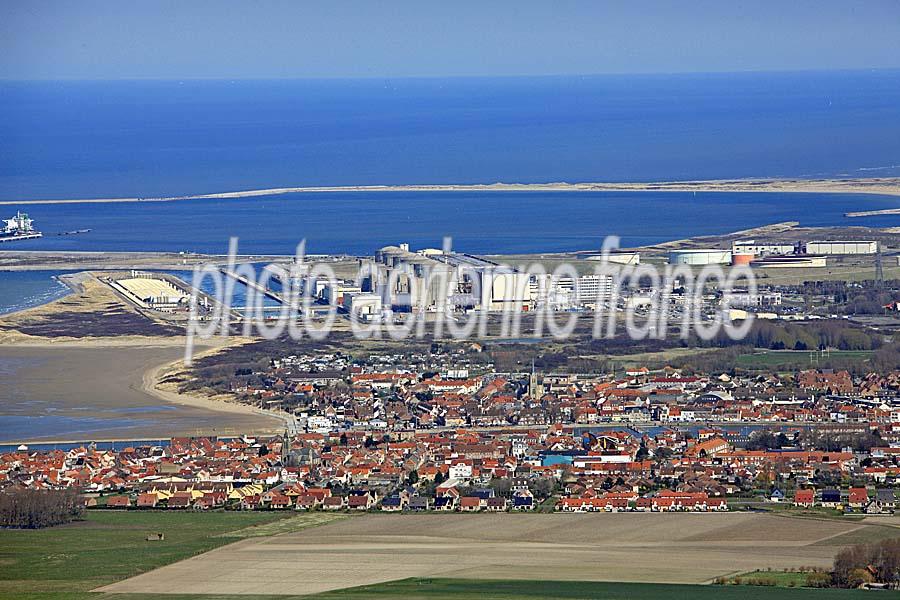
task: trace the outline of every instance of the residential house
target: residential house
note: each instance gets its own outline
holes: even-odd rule
[[[795,492],[794,501],[794,505],[797,506],[807,508],[814,506],[815,502],[815,489],[799,489]]]
[[[876,490],[875,503],[882,514],[893,514],[896,507],[895,493],[893,489],[882,488]]]
[[[864,487],[851,487],[849,490],[849,494],[847,504],[850,508],[857,509],[864,509],[869,503],[868,490]]]
[[[106,506],[109,508],[129,508],[131,505],[131,499],[127,496],[112,496],[107,498]]]
[[[834,489],[826,489],[822,491],[820,505],[827,508],[840,508],[842,505],[840,490]]]

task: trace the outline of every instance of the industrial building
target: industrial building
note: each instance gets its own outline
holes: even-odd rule
[[[322,280],[317,283],[317,296],[330,305],[339,306],[345,306],[349,297],[362,292],[362,288],[351,281],[338,281],[330,282]]]
[[[431,249],[412,252],[406,244],[384,247],[376,252],[373,265],[376,272],[369,282],[370,290],[380,295],[384,306],[397,310],[418,310],[435,311],[446,305],[455,310],[528,310],[533,302],[528,274],[472,255]]]
[[[717,264],[730,264],[732,261],[732,251],[723,249],[712,248],[710,249],[690,249],[678,250],[670,252],[668,256],[668,263],[674,265],[688,265],[697,266]]]
[[[760,292],[752,293],[745,291],[732,290],[723,292],[722,297],[722,303],[734,307],[760,307],[777,306],[782,304],[782,296],[781,292]]]
[[[805,244],[804,249],[806,254],[819,255],[859,255],[876,254],[878,250],[878,242],[874,241],[810,241]]]
[[[537,305],[543,306],[548,304],[552,307],[558,309],[565,309],[577,307],[593,308],[600,302],[604,302],[613,298],[615,279],[610,275],[592,274],[581,276],[576,279],[569,277],[560,277],[554,281],[549,274],[540,280],[534,276],[531,281],[532,295]]]
[[[374,293],[363,292],[359,293],[350,293],[345,296],[343,304],[347,311],[356,318],[362,321],[369,321],[377,319],[380,315],[382,311],[382,299],[380,295]]]
[[[576,302],[581,305],[591,305],[599,301],[607,300],[613,296],[614,280],[612,276],[608,275],[585,275],[578,278],[576,289]]]
[[[732,252],[735,254],[750,254],[761,257],[772,255],[786,255],[795,253],[797,249],[796,244],[788,243],[758,243],[754,240],[737,240],[732,243]]]
[[[787,256],[770,256],[757,260],[753,262],[754,267],[767,268],[818,268],[827,266],[827,260],[825,256],[802,255],[789,255]]]
[[[131,276],[127,278],[110,280],[111,285],[141,307],[152,309],[164,312],[171,312],[189,305],[190,295],[170,282],[152,274],[132,271]]]

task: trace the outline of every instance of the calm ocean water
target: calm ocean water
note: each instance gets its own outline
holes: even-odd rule
[[[248,81],[0,83],[0,198],[156,196],[284,186],[517,181],[614,181],[742,177],[900,175],[900,71],[648,76],[610,76],[480,79]]]
[[[0,315],[43,304],[65,296],[70,292],[69,288],[57,279],[59,275],[70,273],[70,271],[35,271],[33,272],[0,272]],[[4,366],[0,362],[0,378],[9,374],[4,372]]]
[[[897,207],[900,200],[890,197],[823,194],[757,193],[574,192],[417,192],[340,193],[308,193],[224,200],[196,200],[164,203],[62,204],[29,206],[29,212],[46,237],[7,244],[18,249],[73,251],[184,251],[225,254],[230,236],[240,237],[239,253],[292,254],[298,242],[305,237],[309,253],[346,253],[368,255],[381,246],[406,241],[414,247],[440,247],[444,235],[452,236],[455,249],[477,253],[510,253],[598,249],[605,235],[621,235],[623,245],[640,245],[697,235],[724,233],[791,219],[806,226],[853,225],[899,225],[900,216],[846,219],[846,211]],[[54,236],[55,232],[90,228],[90,233],[68,236]]]

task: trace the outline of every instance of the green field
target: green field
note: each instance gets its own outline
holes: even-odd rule
[[[749,581],[756,579],[769,579],[774,580],[775,584],[780,587],[805,587],[808,573],[804,572],[788,571],[754,571],[752,572],[744,573],[731,578],[727,581],[733,583],[736,578],[740,578],[744,584],[749,584]]]
[[[291,514],[256,512],[236,512],[89,511],[84,521],[58,527],[38,530],[0,530],[0,598],[21,598],[26,593],[32,593],[37,598],[66,598],[99,597],[84,592],[212,549],[248,536],[256,535],[255,525],[268,533],[274,528],[280,532],[289,524],[294,528],[316,524],[311,521],[296,522],[297,517],[308,519],[316,515],[300,515],[290,520]],[[165,541],[147,542],[145,536],[156,532],[165,533]]]
[[[872,356],[873,352],[864,350],[830,351],[824,353],[794,350],[779,350],[777,351],[763,351],[751,354],[742,354],[737,357],[735,365],[746,369],[790,369],[815,368],[827,363],[834,365],[840,365],[864,362]]]
[[[536,598],[556,600],[659,600],[752,600],[756,599],[787,600],[859,598],[869,592],[856,590],[820,589],[793,589],[773,587],[739,586],[714,586],[560,581],[518,581],[450,579],[407,579],[389,583],[331,592],[312,597],[323,600],[351,600],[371,598],[402,598],[409,600],[507,600],[522,598]]]
[[[858,590],[830,589],[798,589],[782,587],[689,585],[556,581],[446,579],[405,579],[378,585],[353,588],[317,595],[267,596],[245,595],[226,596],[216,595],[165,595],[165,600],[352,600],[403,598],[405,600],[504,600],[531,599],[554,600],[813,600],[824,598],[830,600],[852,600],[866,597],[874,592]],[[25,600],[153,600],[159,596],[144,594],[100,594],[84,592],[31,593],[25,591],[15,594],[7,594],[3,597]]]

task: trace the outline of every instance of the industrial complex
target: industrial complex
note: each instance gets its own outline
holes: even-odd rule
[[[180,309],[187,309],[189,305],[190,293],[188,289],[176,284],[176,277],[167,277],[158,273],[134,271],[130,271],[127,276],[118,277],[114,275],[106,279],[109,285],[140,307],[165,312],[174,312]]]
[[[272,263],[273,275],[258,280],[246,267],[239,273],[220,267],[218,273],[240,284],[237,289],[254,290],[245,299],[217,298],[198,290],[197,319],[208,319],[222,303],[236,322],[277,319],[286,307],[297,308],[297,315],[324,319],[332,311],[358,322],[405,323],[413,312],[427,320],[478,313],[507,313],[607,311],[618,312],[628,310],[679,317],[696,309],[691,302],[690,271],[710,265],[728,265],[762,269],[817,269],[830,266],[876,262],[876,272],[881,258],[880,241],[793,241],[738,239],[731,242],[731,247],[687,245],[615,251],[610,253],[574,252],[575,263],[556,263],[566,256],[554,257],[544,266],[538,256],[528,268],[462,252],[431,248],[413,249],[406,243],[382,247],[369,257],[344,257],[344,267],[329,277],[312,262]],[[135,270],[110,274],[101,278],[125,299],[168,320],[183,320],[191,311],[191,285],[168,273]],[[757,291],[711,287],[700,302],[701,320],[714,319],[723,309],[740,318],[750,312],[781,318],[781,293],[776,285]],[[641,284],[638,265],[680,266],[655,287]],[[292,293],[307,299],[296,304]]]
[[[668,264],[699,266],[717,264],[750,265],[757,267],[788,267],[797,268],[826,267],[828,256],[846,256],[875,255],[879,253],[879,243],[875,241],[842,240],[832,241],[815,241],[790,243],[786,242],[759,242],[752,240],[733,240],[731,249],[713,248],[691,248],[674,250],[668,253]]]
[[[548,302],[561,309],[588,305],[593,306],[612,296],[614,279],[611,275],[571,275],[555,277],[549,274],[537,275],[468,254],[429,249],[412,252],[407,244],[382,248],[376,254],[368,269],[370,274],[363,287],[395,311],[413,311],[440,312],[446,310],[528,311]],[[373,301],[367,297],[365,303]]]

